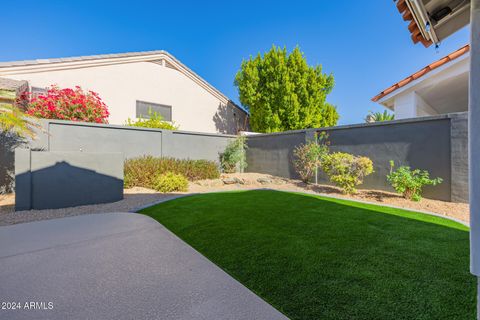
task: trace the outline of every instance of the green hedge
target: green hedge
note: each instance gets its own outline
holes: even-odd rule
[[[156,180],[158,176],[170,172],[183,175],[190,181],[193,181],[205,179],[215,179],[219,178],[220,174],[217,164],[213,161],[203,160],[186,160],[171,158],[158,158],[150,156],[144,156],[144,157],[129,159],[125,161],[124,172],[124,184],[127,189],[136,186],[150,188],[154,189]]]

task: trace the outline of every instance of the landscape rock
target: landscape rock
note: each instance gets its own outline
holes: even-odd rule
[[[205,187],[220,187],[224,185],[223,181],[220,179],[213,179],[211,180],[200,180],[193,182],[197,185]]]
[[[280,185],[288,183],[289,182],[285,179],[279,178],[275,178],[274,180],[273,178],[273,183],[276,185]]]
[[[267,184],[271,184],[273,182],[272,179],[270,179],[265,177],[261,177],[257,179],[257,182],[263,185]]]
[[[245,184],[245,181],[246,180],[235,177],[227,177],[222,179],[223,183],[227,185],[236,184],[241,184],[241,185]]]

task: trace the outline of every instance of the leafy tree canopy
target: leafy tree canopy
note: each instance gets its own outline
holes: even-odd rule
[[[321,65],[313,67],[308,65],[303,54],[297,46],[290,54],[285,48],[276,47],[274,44],[271,49],[262,56],[259,54],[254,58],[242,61],[241,68],[235,78],[235,84],[238,89],[241,103],[249,109],[251,130],[258,132],[274,132],[319,127],[335,126],[339,117],[335,107],[326,102],[326,97],[334,87],[334,76],[323,73]]]

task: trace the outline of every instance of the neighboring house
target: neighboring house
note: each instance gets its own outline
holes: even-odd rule
[[[376,102],[395,112],[395,119],[420,117],[459,112],[466,112],[468,109],[468,90],[470,47],[467,45],[458,50],[429,65],[415,73],[384,90],[371,99]]]
[[[235,134],[247,127],[248,115],[246,111],[237,105],[166,51],[149,51],[118,54],[113,54],[51,59],[45,59],[11,62],[0,62],[0,77],[18,80],[26,80],[33,95],[43,93],[46,87],[55,84],[63,88],[79,86],[97,92],[107,105],[110,111],[109,124],[124,124],[128,118],[148,117],[148,109],[159,113],[168,121],[173,121],[183,130],[213,133],[226,133]]]
[[[0,104],[4,103],[11,104],[15,103],[16,97],[23,92],[28,89],[28,83],[25,81],[20,81],[4,78],[0,78]]]

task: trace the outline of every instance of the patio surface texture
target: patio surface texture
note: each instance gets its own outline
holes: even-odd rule
[[[25,303],[34,302],[52,303],[54,308],[45,310],[0,310],[0,319],[23,319],[27,318],[42,319],[288,319],[181,240],[156,221],[146,216],[128,213],[105,213],[64,218],[0,227],[0,297],[1,301],[20,303],[23,308]]]

